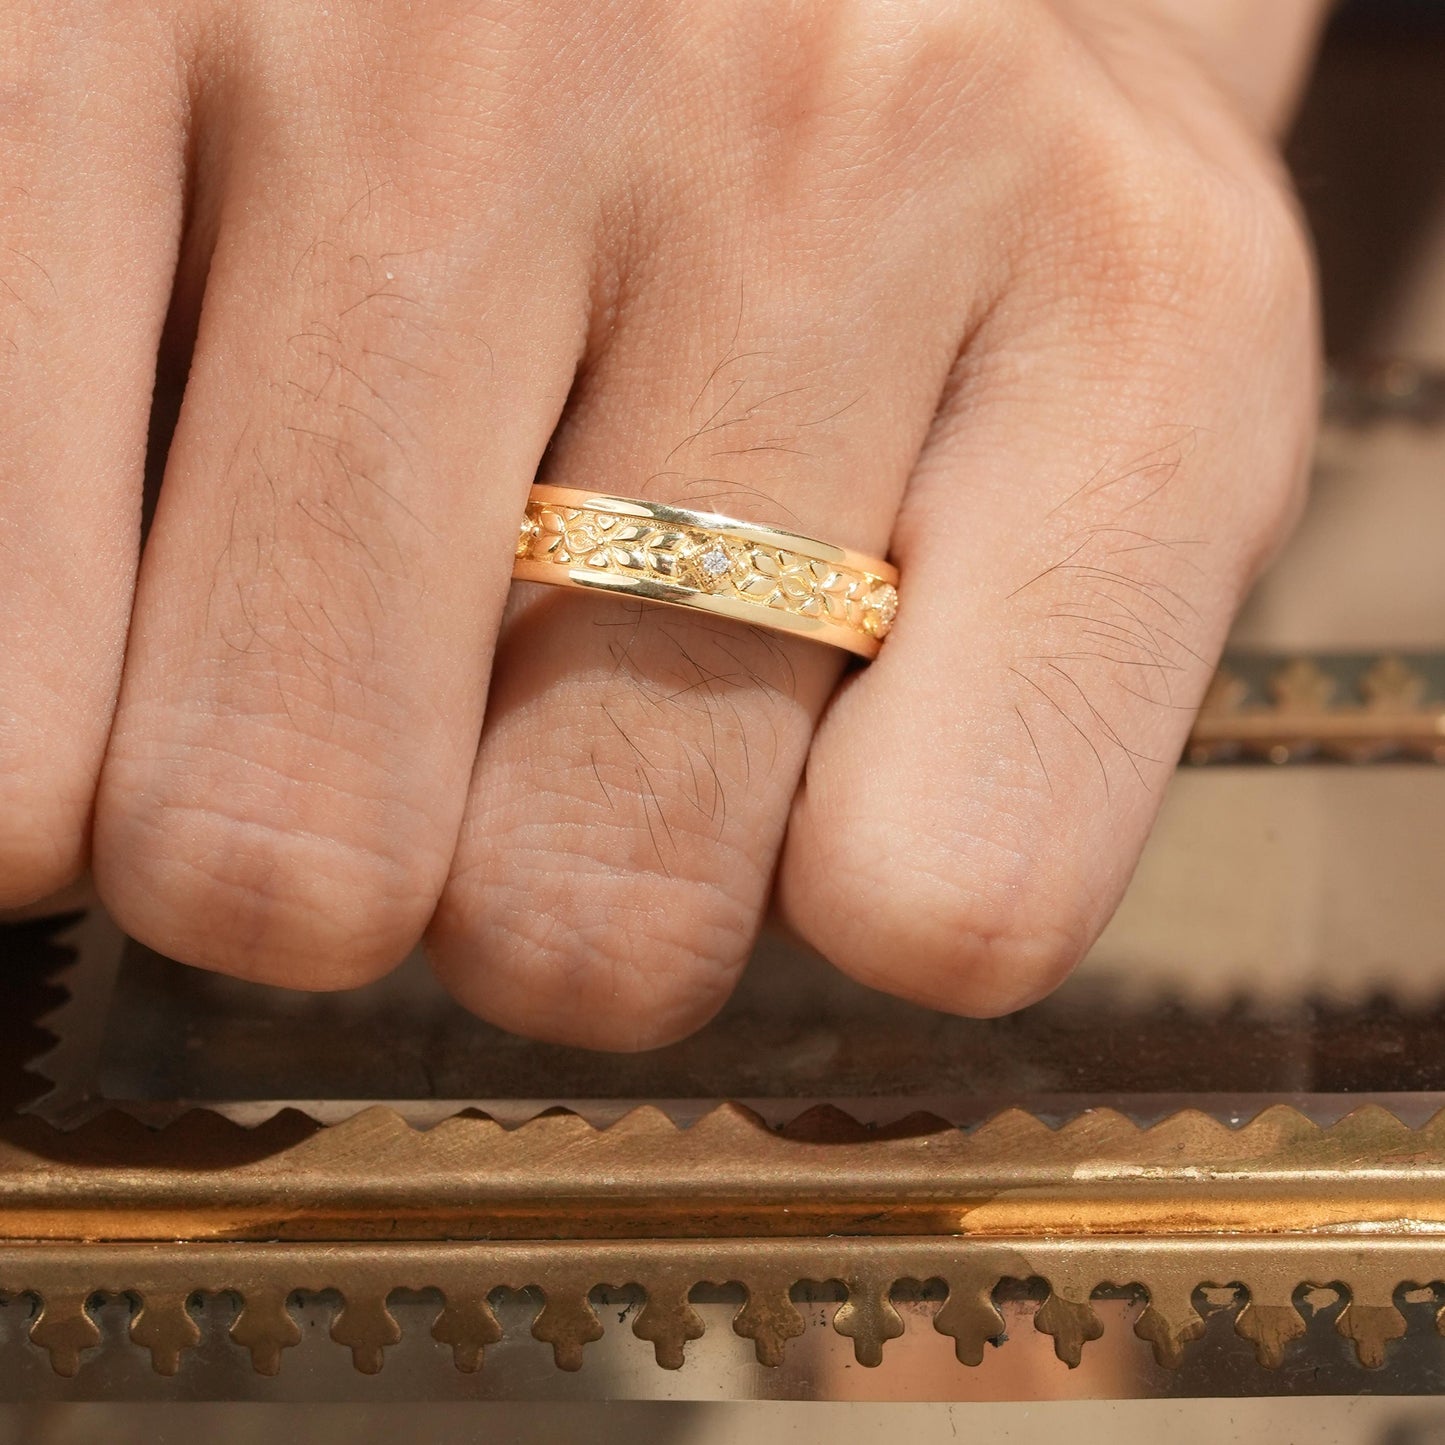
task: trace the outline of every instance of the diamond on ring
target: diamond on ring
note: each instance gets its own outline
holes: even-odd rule
[[[732,569],[733,561],[720,546],[714,546],[698,558],[699,565],[703,573],[710,579],[715,581],[720,579]]]

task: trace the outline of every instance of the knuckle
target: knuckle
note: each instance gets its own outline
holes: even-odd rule
[[[1099,925],[1070,898],[1030,896],[1032,889],[1002,877],[989,884],[989,867],[954,854],[945,865],[928,870],[891,848],[872,849],[866,877],[846,868],[833,869],[826,898],[807,900],[807,934],[834,965],[864,984],[941,1011],[986,1018],[1016,1011],[1046,996],[1064,980],[1086,952]],[[1020,871],[1035,871],[1029,860],[1018,860]]]
[[[1067,276],[1086,300],[1128,310],[1155,310],[1239,325],[1278,314],[1276,297],[1296,303],[1312,289],[1313,271],[1308,244],[1284,179],[1264,155],[1238,144],[1207,149],[1156,122],[1112,93],[1091,95],[1067,116],[1042,129],[1048,159],[1031,176],[1036,220],[1030,233],[1048,274]]]
[[[73,720],[84,717],[84,693],[78,697],[63,681],[50,686],[41,679],[46,669],[24,654],[3,659],[8,698],[0,704],[0,908],[24,908],[73,884],[84,872],[101,738]]]
[[[726,103],[728,129],[737,131],[739,116],[752,143],[745,151],[747,174],[766,206],[787,219],[827,215],[834,248],[840,234],[889,223],[901,200],[924,189],[956,195],[961,155],[974,154],[1023,75],[1040,36],[1034,0],[815,0],[780,11],[770,0],[731,0],[732,25],[720,36],[714,5],[702,23],[689,25],[680,46],[697,106]],[[693,186],[715,210],[716,171],[695,167],[697,122],[677,133]],[[899,227],[893,244],[907,245],[911,230]],[[718,154],[720,164],[738,165],[741,157]],[[956,220],[956,208],[944,204],[936,212]],[[720,65],[729,78],[725,86],[715,80]]]
[[[0,909],[18,909],[34,904],[72,885],[84,872],[89,799],[88,789],[84,797],[71,779],[7,769],[0,773]]]
[[[1231,170],[1172,142],[1164,145],[1117,124],[1077,164],[1061,194],[1084,198],[1044,231],[1030,303],[1063,315],[1071,340],[1088,337],[1137,403],[1174,408],[1186,396],[1220,438],[1253,438],[1245,465],[1232,465],[1220,485],[1227,486],[1235,534],[1256,550],[1251,567],[1275,548],[1291,529],[1299,511],[1317,407],[1318,333],[1315,266],[1308,237],[1289,192],[1263,163]],[[1251,386],[1241,386],[1241,365],[1257,361]]]
[[[46,63],[56,39],[52,26],[47,24],[43,7],[11,4],[0,9],[0,136],[17,146],[34,136],[37,124],[46,117],[53,103],[52,68]]]
[[[1260,357],[1251,396],[1241,396],[1235,383],[1236,417],[1254,422],[1249,431],[1256,439],[1247,467],[1229,485],[1232,513],[1249,548],[1248,565],[1256,569],[1292,530],[1302,505],[1318,406],[1318,331],[1314,262],[1307,236],[1287,193],[1269,184],[1231,186],[1224,197],[1198,209],[1204,218],[1203,258],[1196,285],[1199,306],[1215,308],[1201,323],[1202,344],[1214,349],[1221,377],[1236,377],[1241,359]]]
[[[1083,956],[1086,946],[1080,933],[1053,920],[992,919],[972,901],[951,896],[935,901],[911,901],[906,919],[895,915],[877,926],[866,957],[855,950],[839,966],[864,983],[943,1011],[975,1017],[993,1017],[1017,1011],[1048,995],[1066,978]]]
[[[438,890],[436,861],[398,841],[385,848],[347,837],[318,835],[257,812],[216,806],[151,803],[123,811],[103,795],[97,816],[94,870],[99,895],[121,927],[143,943],[179,961],[260,982],[314,990],[349,988],[370,982],[388,971],[416,944]]]
[[[977,1017],[993,1017],[1014,1012],[1041,1000],[1061,984],[1083,957],[1085,948],[1075,931],[1053,924],[987,930],[960,919],[957,936],[965,942],[955,964],[950,1011]],[[934,954],[941,964],[947,955]]]
[[[1263,278],[1266,292],[1296,307],[1312,306],[1317,282],[1315,259],[1306,224],[1291,191],[1266,176],[1259,183],[1243,187],[1240,202],[1247,208],[1244,228],[1255,242],[1247,254],[1249,266]]]
[[[1210,176],[1186,192],[1169,224],[1178,231],[1193,226],[1193,250],[1186,253],[1186,277],[1198,277],[1201,301],[1216,309],[1222,301],[1233,333],[1277,342],[1292,324],[1305,320],[1313,304],[1314,266],[1305,231],[1285,191],[1267,177]]]
[[[567,897],[551,900],[532,886],[514,885],[491,891],[454,878],[425,942],[439,976],[463,1005],[502,1027],[546,1041],[617,1052],[637,1052],[657,1048],[686,1037],[707,1022],[727,998],[746,957],[752,932],[729,901],[719,902],[710,889],[639,878],[619,886],[580,886],[574,871]]]

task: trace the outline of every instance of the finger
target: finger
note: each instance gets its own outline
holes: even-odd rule
[[[0,910],[0,925],[88,910],[96,906],[97,901],[90,880],[86,875],[62,889],[20,907]]]
[[[732,986],[756,932],[812,726],[843,665],[838,651],[696,614],[522,584],[498,654],[490,708],[454,869],[428,941],[439,974],[470,1008],[516,1031],[593,1047],[647,1048],[690,1032],[715,1010]],[[765,244],[743,249],[718,243],[683,246],[676,268],[627,282],[634,303],[616,321],[604,353],[588,367],[549,455],[544,480],[743,516],[874,553],[885,548],[894,509],[956,344],[955,322],[928,301],[904,250],[888,296],[846,268],[810,269],[782,228]]]
[[[419,937],[447,875],[478,737],[492,642],[509,580],[518,511],[575,367],[589,296],[580,200],[488,153],[465,173],[403,125],[381,132],[367,117],[399,114],[418,86],[400,62],[384,72],[295,35],[287,45],[242,41],[224,134],[212,140],[229,165],[191,375],[143,568],[123,692],[97,804],[95,874],[101,897],[132,935],[183,961],[303,988],[358,983],[397,962]],[[546,213],[546,226],[519,212],[518,194]],[[417,121],[416,135],[437,134],[435,118]]]
[[[1205,62],[1236,103],[1263,131],[1278,133],[1288,120],[1307,70],[1308,60],[1331,8],[1328,0],[1278,0],[1266,7],[1244,0],[1133,0],[1141,17],[1161,23],[1173,37],[1187,37],[1187,52]],[[1096,25],[1101,17],[1117,24],[1119,7],[1096,0],[1074,0]]]
[[[181,226],[185,111],[176,86],[175,43],[152,9],[7,6],[0,10],[0,619],[0,908],[29,904],[68,885],[85,867],[92,803],[120,674],[136,561],[150,398]]]
[[[1125,886],[1243,590],[1297,507],[1315,398],[1309,265],[1282,204],[1209,192],[1175,212],[1160,212],[1156,187],[1147,217],[1124,195],[1118,225],[1090,225],[1090,267],[1076,254],[1040,271],[1001,305],[966,357],[903,504],[893,548],[902,575],[900,615],[879,659],[836,698],[814,741],[778,878],[785,916],[817,949],[864,982],[940,1008],[989,1015],[1024,1005],[1055,984],[1095,938]],[[1110,278],[1079,305],[1058,298],[1057,276]]]

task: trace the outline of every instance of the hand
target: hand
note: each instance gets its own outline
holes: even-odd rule
[[[188,963],[301,988],[353,986],[390,968],[424,934],[439,974],[469,1008],[524,1033],[612,1049],[662,1044],[700,1025],[728,994],[767,905],[830,959],[867,983],[947,1009],[992,1014],[1053,987],[1103,926],[1130,874],[1236,604],[1298,507],[1316,390],[1312,268],[1265,131],[1282,115],[1307,42],[1312,1],[1104,0],[0,0],[0,907],[33,903],[92,867],[99,896],[131,934]],[[719,510],[891,557],[901,569],[902,611],[878,661],[845,676],[839,653],[681,612],[508,582],[519,514],[537,475],[550,482]],[[142,556],[142,480],[156,356],[190,372]]]

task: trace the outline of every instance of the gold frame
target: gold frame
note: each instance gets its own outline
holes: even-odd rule
[[[1357,670],[1353,697],[1342,697],[1338,678],[1314,656],[1270,658],[1265,699],[1256,701],[1228,658],[1212,680],[1190,734],[1184,758],[1195,764],[1253,759],[1279,764],[1321,758],[1357,763],[1397,759],[1445,763],[1445,700],[1429,700],[1430,682],[1418,663],[1384,653]],[[1438,668],[1438,653],[1430,661]]]
[[[603,1330],[588,1296],[597,1285],[636,1284],[647,1296],[631,1327],[674,1370],[705,1326],[688,1298],[696,1284],[738,1282],[747,1294],[732,1323],[765,1365],[777,1365],[805,1324],[789,1293],[802,1280],[838,1280],[846,1292],[832,1328],[852,1339],[859,1364],[876,1366],[904,1324],[889,1295],[899,1280],[942,1280],[949,1291],[933,1327],[953,1339],[959,1361],[977,1365],[1004,1326],[993,1295],[1003,1280],[1046,1280],[1048,1293],[1034,1320],[1069,1365],[1102,1330],[1090,1299],[1101,1286],[1137,1285],[1149,1300],[1135,1327],[1163,1365],[1177,1365],[1204,1328],[1198,1289],[1232,1286],[1241,1305],[1234,1328],[1272,1366],[1306,1327],[1294,1298],[1302,1285],[1343,1287],[1349,1300],[1335,1322],[1364,1365],[1379,1365],[1406,1326],[1395,1293],[1445,1279],[1445,1112],[1417,1130],[1373,1106],[1322,1127],[1289,1106],[1272,1106],[1238,1129],[1191,1110],[1142,1128],[1113,1110],[1092,1110],[1057,1128],[1014,1109],[967,1133],[928,1115],[870,1131],[831,1109],[814,1110],[780,1132],[739,1106],[722,1105],[687,1130],[646,1106],[603,1131],[572,1115],[545,1115],[514,1129],[468,1114],[421,1132],[384,1107],[325,1128],[292,1113],[250,1131],[200,1111],[156,1132],[112,1113],[68,1134],[29,1118],[0,1128],[0,1292],[39,1297],[29,1334],[60,1375],[73,1375],[101,1335],[86,1306],[96,1292],[137,1297],[129,1334],[162,1374],[174,1373],[201,1336],[187,1304],[196,1293],[234,1292],[244,1302],[230,1332],[262,1374],[275,1373],[300,1332],[285,1303],[294,1291],[336,1289],[345,1300],[330,1329],[362,1372],[376,1372],[401,1332],[386,1303],[393,1289],[437,1288],[447,1301],[431,1330],[463,1371],[477,1369],[502,1332],[487,1298],[495,1288],[539,1287],[546,1301],[531,1330],[571,1370]]]

